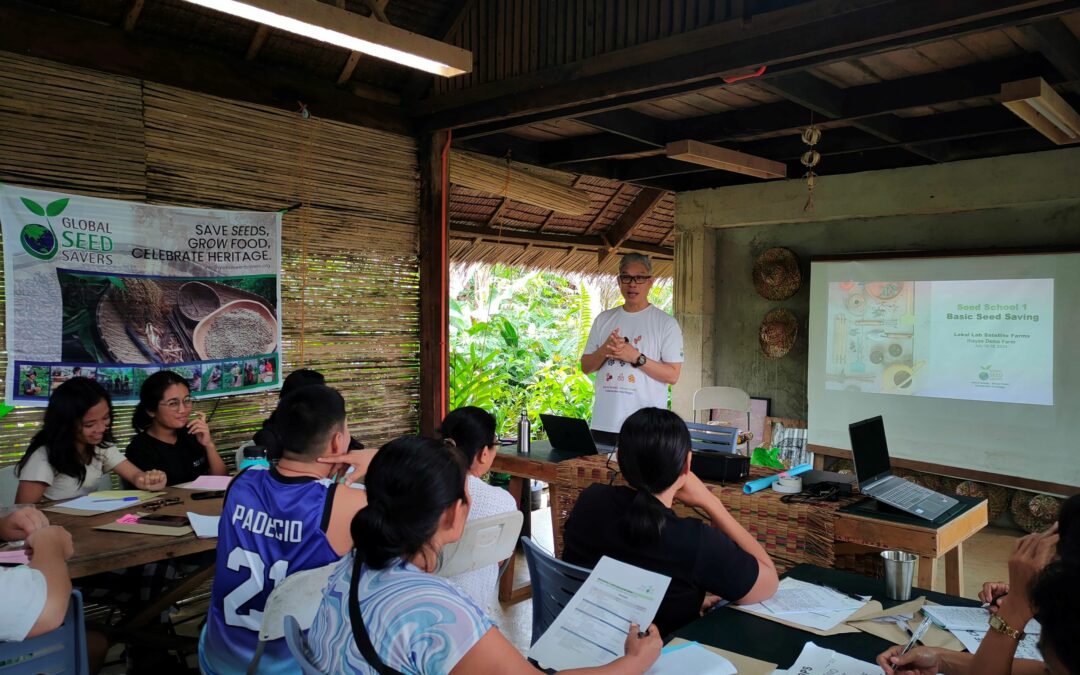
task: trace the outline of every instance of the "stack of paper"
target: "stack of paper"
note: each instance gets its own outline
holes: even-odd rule
[[[204,475],[193,481],[175,486],[179,488],[194,490],[207,490],[214,491],[227,489],[234,476],[224,476]]]
[[[867,663],[834,651],[822,648],[811,642],[807,642],[796,662],[785,671],[776,671],[775,675],[791,674],[804,675],[880,675],[882,671],[880,667],[875,664]]]
[[[528,656],[547,668],[558,670],[606,665],[624,654],[624,645],[631,623],[637,623],[643,630],[651,624],[670,582],[669,578],[604,556],[564,609],[529,651]]]
[[[831,589],[790,578],[781,579],[776,595],[760,603],[737,606],[738,609],[764,617],[820,631],[828,631],[846,620],[867,604],[869,598],[858,600]]]
[[[166,493],[135,490],[112,490],[96,492],[48,507],[44,510],[57,510],[89,515],[133,507],[142,502],[152,499]]]
[[[965,649],[972,653],[976,652],[988,629],[989,611],[982,608],[972,607],[927,606],[922,609],[936,624],[948,630],[962,643]],[[1014,658],[1029,659],[1042,661],[1043,657],[1037,646],[1041,625],[1032,618],[1024,628],[1025,638],[1019,642]]]

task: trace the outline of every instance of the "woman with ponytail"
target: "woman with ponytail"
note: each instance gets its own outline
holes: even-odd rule
[[[353,518],[352,529],[355,550],[341,561],[330,578],[307,641],[312,661],[321,672],[345,672],[422,675],[469,675],[538,673],[498,630],[484,611],[446,579],[436,576],[442,546],[460,539],[470,509],[467,488],[468,463],[458,447],[435,440],[409,435],[389,442],[374,456],[365,479],[369,505]],[[626,654],[604,667],[567,672],[612,673],[643,673],[658,657],[661,643],[654,625],[640,638],[636,624],[628,627]]]
[[[491,414],[478,407],[466,406],[454,410],[445,417],[439,429],[441,437],[454,444],[462,453],[468,463],[468,491],[470,499],[469,521],[507,513],[516,509],[515,501],[507,490],[487,484],[481,479],[490,469],[499,447],[496,435],[496,420]],[[486,567],[451,577],[450,581],[467,594],[483,609],[488,610],[495,597],[495,589],[498,579],[498,564],[492,564]]]
[[[771,597],[779,584],[775,566],[761,545],[733,518],[715,495],[691,471],[690,438],[685,422],[671,411],[645,407],[627,418],[619,433],[618,460],[620,472],[629,486],[595,484],[583,491],[567,520],[564,533],[564,560],[574,564],[592,568],[604,555],[668,576],[672,579],[655,619],[664,636],[699,617],[703,611],[723,598],[736,603],[755,603]],[[675,501],[704,512],[711,522],[677,516],[671,508]]]

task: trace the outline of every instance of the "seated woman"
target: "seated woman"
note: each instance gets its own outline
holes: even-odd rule
[[[988,613],[989,630],[974,654],[921,646],[902,655],[900,646],[888,649],[877,657],[877,662],[887,675],[898,673],[965,675],[1030,675],[1079,673],[1075,636],[1080,610],[1076,604],[1061,604],[1061,594],[1075,598],[1080,582],[1080,560],[1076,555],[1080,545],[1080,495],[1074,495],[1063,505],[1060,520],[1045,532],[1029,535],[1018,540],[1009,561],[1009,584],[1003,585],[1007,593],[991,599],[992,613]],[[1014,658],[1018,642],[1016,631],[1022,631],[1032,617],[1043,623],[1040,647],[1047,662]]]
[[[656,616],[656,623],[664,636],[699,617],[702,611],[718,600],[705,594],[712,594],[736,603],[755,603],[771,597],[779,584],[775,567],[764,548],[730,515],[720,501],[691,471],[690,438],[686,424],[674,412],[647,407],[628,416],[619,433],[618,466],[629,487],[595,484],[583,491],[566,522],[564,534],[564,561],[591,568],[605,555],[670,577],[671,582]],[[677,516],[671,508],[674,500],[704,511],[711,522]]]
[[[468,491],[470,498],[469,521],[510,512],[516,510],[515,501],[508,491],[485,483],[482,478],[490,469],[498,448],[498,440],[495,433],[497,421],[491,414],[478,407],[468,406],[451,411],[443,421],[439,430],[442,438],[453,441],[469,463],[468,478]],[[473,599],[481,608],[488,609],[494,598],[498,575],[498,564],[493,564],[483,568],[455,576],[449,579]]]
[[[321,672],[385,673],[394,671],[422,675],[448,673],[452,675],[538,673],[494,626],[488,615],[450,582],[431,573],[437,568],[441,547],[460,538],[469,508],[466,477],[469,468],[459,449],[432,439],[410,436],[391,441],[376,454],[367,473],[368,506],[356,514],[351,525],[355,550],[341,561],[331,577],[307,640],[313,661]],[[659,656],[660,640],[654,625],[640,638],[637,625],[631,625],[624,654],[607,666],[587,670],[594,673],[643,673]],[[369,646],[370,661],[362,656],[357,640]]]
[[[203,475],[227,475],[227,469],[214,444],[204,414],[198,413],[192,418],[192,401],[187,380],[176,372],[166,370],[153,373],[140,388],[140,399],[133,414],[132,425],[138,433],[130,442],[125,453],[128,460],[143,470],[156,469],[165,473],[168,486],[190,482]]]
[[[74,377],[57,387],[50,398],[41,429],[35,434],[15,470],[19,481],[15,503],[35,503],[43,499],[60,500],[83,496],[95,490],[102,476],[112,470],[138,489],[157,490],[166,485],[166,475],[158,470],[144,471],[126,459],[115,446],[111,431],[113,408],[110,396],[98,383],[83,377]]]

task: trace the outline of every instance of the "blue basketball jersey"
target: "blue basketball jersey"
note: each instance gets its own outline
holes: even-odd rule
[[[203,673],[245,673],[256,650],[263,611],[267,598],[274,587],[290,574],[327,565],[341,558],[327,540],[325,530],[329,521],[334,491],[333,481],[301,477],[285,477],[276,471],[252,468],[242,472],[231,484],[225,499],[219,527],[216,568],[208,617],[200,640],[199,657]],[[299,671],[296,662],[289,653],[284,638],[267,642],[258,669],[259,673],[290,673]]]

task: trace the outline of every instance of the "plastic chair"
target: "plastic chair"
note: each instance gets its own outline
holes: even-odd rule
[[[443,547],[443,561],[437,572],[439,576],[448,577],[483,568],[509,558],[513,553],[523,525],[523,515],[521,511],[516,510],[467,522],[461,538],[456,542]]]
[[[284,620],[284,637],[290,652],[300,666],[303,675],[326,675],[313,664],[307,650],[306,641],[299,623],[292,615],[285,615]]]
[[[247,672],[256,673],[267,642],[285,637],[286,632],[284,621],[286,615],[293,617],[303,631],[310,628],[322,598],[328,580],[338,563],[336,562],[319,568],[297,572],[289,575],[272,590],[265,603],[257,648]]]
[[[76,675],[86,675],[88,671],[88,660],[82,596],[78,590],[73,590],[69,606],[62,625],[51,632],[19,642],[0,642],[0,672],[4,675],[35,675],[41,673],[66,673]],[[5,611],[18,611],[8,607]]]
[[[564,562],[553,557],[527,537],[521,537],[521,541],[529,572],[532,589],[532,633],[531,644],[535,643],[551,624],[589,575],[591,570]]]

